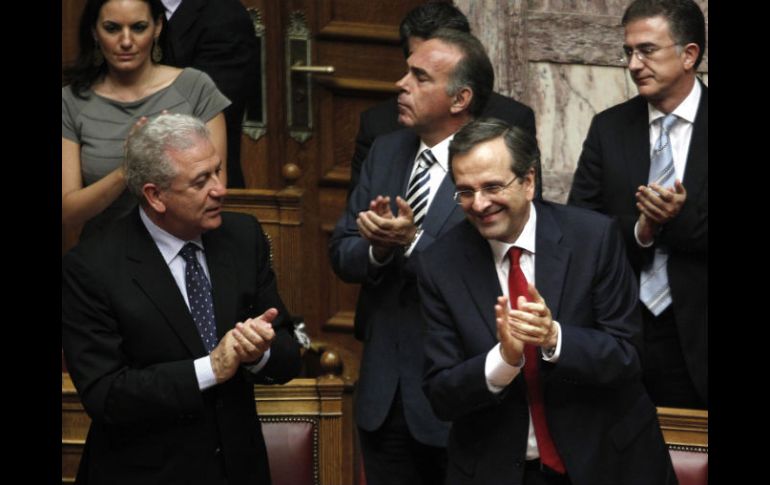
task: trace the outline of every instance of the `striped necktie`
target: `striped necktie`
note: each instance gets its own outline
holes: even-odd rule
[[[667,274],[667,267],[668,251],[666,247],[661,245],[656,245],[653,261],[650,265],[642,269],[640,277],[640,299],[654,316],[659,316],[672,302]],[[677,118],[673,113],[662,118],[660,136],[653,149],[649,174],[649,183],[656,183],[664,187],[673,187],[676,177],[669,133]]]
[[[419,156],[417,162],[417,166],[413,172],[412,177],[407,188],[406,200],[412,209],[414,216],[414,223],[416,227],[420,228],[428,209],[430,188],[429,186],[430,176],[429,171],[432,165],[436,163],[436,159],[429,149],[425,149]]]

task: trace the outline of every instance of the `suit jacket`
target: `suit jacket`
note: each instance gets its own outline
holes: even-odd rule
[[[398,114],[397,97],[393,97],[364,111],[360,114],[359,131],[356,138],[354,152],[351,164],[351,181],[349,191],[349,196],[358,183],[363,162],[374,140],[377,136],[389,133],[403,128],[398,122]],[[498,118],[524,129],[536,136],[535,116],[531,108],[511,98],[492,92],[485,108],[481,116]],[[537,172],[536,193],[538,198],[542,192],[541,183],[541,170],[539,164],[536,168]]]
[[[683,182],[687,192],[687,199],[680,213],[662,228],[654,244],[664,244],[670,249],[667,269],[672,299],[672,307],[687,366],[696,389],[707,404],[708,401],[708,88],[702,84],[702,95],[693,128]],[[640,95],[626,102],[611,108],[595,116],[591,124],[575,174],[568,203],[603,212],[618,219],[632,266],[638,275],[645,262],[651,261],[655,245],[647,249],[640,248],[634,239],[634,225],[638,217],[634,194],[638,186],[647,184],[650,164],[649,128],[647,102]]]
[[[535,285],[562,328],[562,350],[557,364],[538,360],[548,427],[574,485],[676,483],[671,464],[658,424],[656,410],[643,388],[636,346],[640,333],[637,286],[614,221],[599,214],[555,204],[537,202]],[[463,222],[419,255],[418,278],[423,311],[426,319],[426,344],[425,390],[438,417],[453,421],[448,448],[448,484],[521,484],[529,420],[522,372],[498,395],[487,389],[484,368],[487,352],[497,343],[494,307],[501,291],[489,244],[469,222]]]
[[[63,346],[70,374],[92,423],[87,438],[78,476],[79,483],[142,484],[188,483],[206,485],[223,458],[230,484],[270,483],[265,445],[254,405],[253,383],[283,383],[297,375],[300,365],[299,348],[286,324],[289,316],[277,292],[275,278],[268,260],[269,248],[258,222],[250,216],[224,213],[222,226],[202,236],[213,289],[218,338],[245,318],[259,315],[269,307],[277,307],[280,316],[274,323],[276,334],[268,364],[256,375],[242,367],[231,380],[200,392],[192,361],[207,354],[187,306],[159,250],[139,218],[138,209],[109,230],[78,245],[63,257],[62,308]]]
[[[233,103],[224,111],[227,127],[228,155],[228,187],[245,187],[240,161],[241,128],[244,112],[247,106],[252,113],[261,112],[261,79],[259,73],[260,51],[253,24],[248,13],[239,0],[184,0],[164,26],[162,34],[163,63],[179,67],[194,67],[208,74],[220,90]]]
[[[355,410],[358,426],[370,431],[378,429],[386,418],[396,391],[400,387],[407,424],[413,436],[421,442],[434,446],[445,446],[449,426],[435,417],[421,388],[421,376],[423,364],[422,326],[416,283],[411,262],[415,255],[430,245],[434,239],[447,231],[464,217],[452,198],[455,187],[448,173],[435,195],[422,226],[424,232],[409,259],[400,250],[386,266],[377,269],[369,263],[369,242],[360,236],[356,223],[357,212],[368,210],[370,201],[378,195],[391,195],[392,211],[396,212],[395,195],[404,196],[419,144],[419,138],[412,130],[403,129],[376,139],[363,166],[360,182],[350,198],[347,209],[336,225],[329,248],[332,265],[337,275],[345,281],[362,284],[355,315],[355,336],[364,342]]]

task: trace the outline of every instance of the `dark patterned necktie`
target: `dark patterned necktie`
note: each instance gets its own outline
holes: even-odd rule
[[[190,310],[193,319],[206,349],[210,352],[217,346],[216,325],[211,287],[209,282],[203,270],[196,257],[199,247],[192,243],[187,243],[179,252],[185,261],[185,281]]]

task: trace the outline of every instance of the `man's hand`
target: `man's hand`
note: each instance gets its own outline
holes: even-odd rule
[[[379,260],[385,260],[395,247],[406,246],[414,239],[417,229],[414,223],[414,218],[412,210],[408,203],[398,195],[396,201],[398,208],[398,212],[395,216],[390,209],[390,197],[377,196],[370,204],[370,210],[360,212],[357,218],[357,224],[360,234],[371,243],[375,256]]]
[[[500,348],[503,360],[510,365],[515,366],[520,365],[524,350],[524,343],[513,335],[510,321],[511,317],[508,305],[508,297],[500,296],[497,300],[497,305],[495,305],[495,309],[497,329],[497,337],[501,344]]]
[[[234,328],[226,333],[210,355],[212,369],[218,383],[226,382],[233,376],[241,364],[253,363],[264,354],[270,346],[275,336],[271,323],[279,312],[274,308],[270,308],[257,318],[249,319],[244,322],[238,322]]]
[[[242,362],[247,364],[256,362],[269,349],[272,342],[275,337],[275,332],[272,326],[272,322],[278,314],[277,308],[270,308],[260,316],[255,318],[249,319],[243,322],[238,322],[232,331],[236,341],[234,347],[235,351],[238,355]]]
[[[554,325],[551,313],[546,303],[535,287],[529,282],[528,291],[532,301],[527,301],[524,296],[519,296],[516,303],[516,309],[510,310],[509,322],[512,335],[525,343],[539,346],[546,350],[556,347],[558,339],[558,327]]]
[[[640,186],[637,191],[636,195],[637,203],[637,209],[648,219],[658,225],[662,225],[667,223],[677,216],[686,200],[687,194],[685,188],[679,180],[677,179],[672,190],[653,183],[648,186]]]

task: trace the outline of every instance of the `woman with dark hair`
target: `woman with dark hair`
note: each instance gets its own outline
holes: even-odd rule
[[[144,117],[153,116],[165,111],[195,115],[205,121],[212,134],[212,139],[221,160],[226,160],[226,135],[223,111],[230,103],[207,74],[192,68],[181,69],[159,64],[162,55],[159,41],[164,19],[164,8],[160,0],[87,0],[79,25],[79,53],[75,64],[64,72],[67,85],[62,88],[62,223],[70,228],[84,225],[81,238],[129,212],[136,204],[136,199],[126,191],[123,171],[124,141],[132,127]],[[225,178],[225,163],[222,163],[220,178]]]

